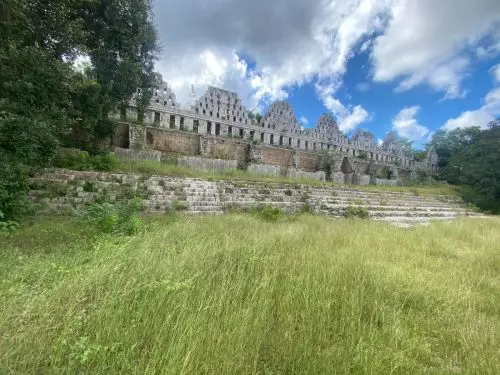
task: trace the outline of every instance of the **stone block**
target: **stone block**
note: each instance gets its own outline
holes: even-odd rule
[[[115,155],[121,160],[147,160],[159,162],[161,161],[161,152],[157,151],[136,150],[130,149],[124,149],[116,147],[114,150]]]

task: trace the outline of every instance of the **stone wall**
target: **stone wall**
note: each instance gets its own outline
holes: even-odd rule
[[[47,170],[31,179],[29,196],[38,206],[39,213],[73,214],[98,200],[110,202],[122,202],[140,198],[144,211],[152,213],[164,213],[170,210],[186,210],[191,213],[221,213],[226,209],[255,207],[261,205],[270,205],[286,211],[296,212],[302,210],[306,204],[313,213],[339,217],[344,216],[351,206],[364,206],[368,211],[370,217],[398,220],[402,217],[410,220],[435,218],[452,218],[462,214],[468,214],[465,209],[459,207],[460,201],[457,197],[416,196],[410,193],[376,192],[324,185],[314,185],[275,183],[265,183],[242,181],[208,181],[199,179],[96,172],[82,172],[56,169]]]
[[[202,140],[201,152],[203,156],[214,159],[237,160],[238,164],[238,167],[242,168],[246,167],[248,159],[250,147],[249,143],[245,141],[227,138],[221,138],[208,136],[204,136]]]
[[[152,150],[137,150],[127,149],[115,147],[114,152],[117,157],[122,160],[147,160],[159,162],[161,161],[161,152]]]
[[[326,179],[326,175],[325,172],[321,171],[313,172],[307,172],[291,167],[287,169],[287,177],[294,179],[308,179],[312,180],[323,181],[323,183]]]
[[[222,171],[229,170],[233,170],[237,169],[238,163],[236,160],[206,159],[208,158],[194,157],[187,157],[186,156],[178,158],[178,166],[192,168],[210,172]]]
[[[293,166],[294,166],[294,151],[290,149],[275,147],[255,146],[260,149],[261,163],[275,165],[287,168]]]
[[[282,167],[276,165],[256,164],[249,164],[247,170],[248,172],[257,175],[262,175],[278,177],[284,177],[286,174],[286,169]]]
[[[136,150],[140,150],[144,149],[146,141],[146,128],[141,126],[137,126],[129,125],[129,148],[132,149]]]
[[[146,134],[146,144],[147,148],[160,151],[167,156],[176,155],[200,155],[200,135],[193,133],[173,130],[159,129],[148,127]]]
[[[397,180],[393,180],[383,179],[376,178],[376,185],[391,186],[396,186],[398,185],[398,181]]]
[[[297,152],[296,155],[296,168],[309,172],[314,172],[317,170],[318,156],[317,154],[305,152]]]

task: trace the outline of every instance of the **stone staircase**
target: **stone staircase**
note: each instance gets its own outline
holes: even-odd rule
[[[187,198],[188,206],[187,213],[194,214],[222,214],[223,212],[222,207],[220,203],[218,191],[218,187],[216,183],[202,180],[187,180],[188,185],[183,188]]]
[[[33,201],[43,203],[44,210],[48,212],[71,212],[82,208],[100,198],[111,201],[118,201],[140,197],[144,211],[148,213],[164,213],[170,211],[182,211],[189,214],[205,214],[216,215],[232,208],[252,208],[261,205],[269,205],[290,212],[298,212],[305,209],[316,214],[339,218],[354,213],[361,213],[372,219],[400,223],[425,223],[431,220],[448,220],[463,216],[483,216],[468,209],[459,198],[450,196],[420,195],[383,191],[371,191],[346,187],[321,186],[233,181],[212,181],[172,177],[129,175],[125,174],[69,171],[65,170],[49,170],[31,180],[30,196]]]

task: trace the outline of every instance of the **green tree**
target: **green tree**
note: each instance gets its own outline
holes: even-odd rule
[[[113,126],[107,115],[126,105],[138,87],[145,88],[146,95],[142,99],[149,102],[147,95],[152,95],[151,87],[156,84],[158,75],[152,70],[159,53],[156,32],[152,21],[150,0],[61,0],[57,1],[37,0],[4,0],[0,5],[0,34],[2,38],[0,45],[0,140],[0,160],[2,167],[0,174],[0,210],[4,221],[21,216],[27,189],[26,176],[29,168],[49,166],[62,140],[68,142],[70,131],[80,130],[85,134],[89,134],[89,140],[81,146],[91,145],[112,134]],[[82,56],[90,56],[90,65],[80,73],[72,66],[75,59]]]
[[[439,176],[450,183],[462,186],[463,197],[466,201],[471,202],[483,209],[497,213],[500,213],[500,167],[498,163],[500,159],[500,121],[497,120],[489,124],[488,129],[482,130],[477,127],[436,132],[433,140],[439,159],[440,170]]]

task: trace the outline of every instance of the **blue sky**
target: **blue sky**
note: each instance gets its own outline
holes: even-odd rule
[[[322,113],[329,112],[335,115],[343,132],[351,132],[359,128],[370,130],[380,140],[390,130],[422,147],[436,130],[478,125],[483,126],[500,115],[500,1],[496,0],[380,0],[272,0],[243,1],[239,0],[188,1],[162,0],[155,4],[155,17],[164,51],[157,68],[172,87],[182,105],[188,107],[193,99],[190,93],[193,87],[198,97],[209,84],[238,92],[249,109],[258,109],[264,112],[273,100],[287,100],[293,105],[297,119],[307,127],[313,127]]]

